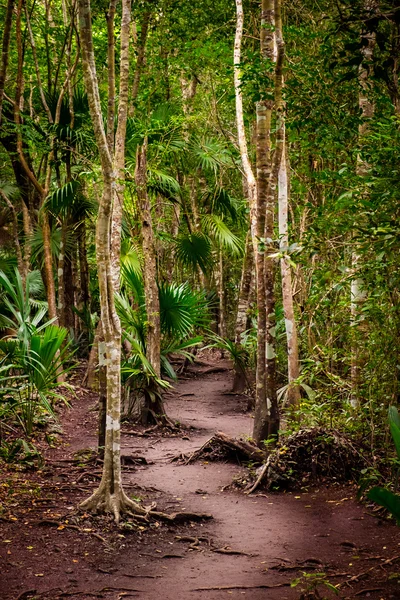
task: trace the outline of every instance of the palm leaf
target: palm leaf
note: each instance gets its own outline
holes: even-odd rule
[[[239,255],[243,253],[243,245],[239,238],[233,233],[222,219],[216,215],[203,215],[202,220],[202,224],[205,231],[216,240],[219,245],[234,254]]]
[[[216,213],[222,216],[230,216],[233,221],[236,222],[243,219],[243,211],[241,211],[238,203],[224,188],[217,186],[215,188],[205,194],[203,198],[203,203],[210,213],[214,214]]]
[[[231,164],[231,159],[229,151],[226,148],[219,140],[210,137],[200,138],[196,136],[193,136],[189,143],[189,151],[194,160],[197,167],[206,171],[210,171],[216,174],[219,168],[226,165]]]
[[[190,267],[194,270],[199,267],[204,273],[208,272],[212,264],[211,243],[209,237],[201,233],[193,233],[186,235],[182,235],[177,238],[175,242],[176,246],[176,258],[185,266]]]
[[[207,305],[204,294],[195,292],[186,283],[181,285],[164,283],[159,286],[160,314],[161,328],[163,333],[175,339],[180,339],[189,335],[199,324],[200,319],[207,313]]]

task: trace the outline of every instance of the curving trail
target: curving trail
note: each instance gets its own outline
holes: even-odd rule
[[[14,545],[0,544],[0,598],[5,600],[74,598],[84,600],[95,597],[117,600],[126,597],[136,597],[147,600],[218,600],[229,597],[256,600],[294,600],[300,598],[300,588],[290,588],[290,582],[303,572],[326,572],[332,585],[362,574],[360,581],[352,580],[350,586],[342,586],[342,598],[384,600],[400,598],[400,588],[396,578],[388,581],[390,571],[399,571],[396,560],[400,558],[400,540],[395,527],[370,515],[355,499],[356,489],[351,487],[282,494],[260,492],[250,496],[224,489],[242,469],[239,465],[200,462],[184,466],[170,461],[173,456],[196,449],[218,429],[232,436],[250,436],[253,420],[245,412],[246,398],[227,394],[232,383],[228,364],[220,362],[217,366],[227,368],[219,372],[203,373],[208,369],[196,366],[167,398],[168,416],[194,428],[174,436],[152,435],[148,438],[123,434],[122,454],[127,457],[138,455],[145,457],[147,463],[125,471],[125,484],[138,488],[146,503],[156,500],[160,509],[172,512],[185,510],[212,513],[214,520],[205,523],[174,526],[156,526],[131,534],[114,532],[111,541],[104,545],[89,535],[84,537],[72,529],[44,529],[27,520],[26,531],[17,536],[18,523],[5,524],[0,540],[11,539]],[[72,409],[63,415],[65,446],[49,452],[50,458],[71,457],[77,450],[95,445],[95,413],[88,410],[94,399],[82,390],[79,402],[74,400]],[[72,509],[81,496],[64,497],[64,505],[56,509],[63,513]],[[320,588],[321,596],[332,597],[326,589]],[[37,590],[34,594],[20,595],[30,590]],[[383,562],[396,557],[392,564]]]

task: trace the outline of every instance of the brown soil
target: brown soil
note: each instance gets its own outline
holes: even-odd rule
[[[0,519],[0,598],[5,600],[74,598],[84,600],[95,597],[109,599],[135,597],[147,600],[219,600],[226,597],[256,600],[295,600],[301,597],[301,585],[291,589],[290,583],[304,573],[325,573],[325,579],[340,587],[339,598],[400,599],[400,540],[397,529],[392,523],[371,514],[371,508],[356,502],[356,487],[342,486],[289,493],[266,493],[259,491],[250,496],[227,488],[236,475],[243,477],[244,470],[240,465],[202,462],[185,465],[170,461],[177,455],[197,449],[218,429],[232,436],[250,436],[253,419],[244,411],[247,403],[245,397],[229,395],[232,375],[228,370],[204,373],[208,367],[198,366],[166,397],[169,416],[187,426],[172,434],[133,435],[131,426],[123,437],[124,477],[128,493],[141,498],[145,506],[157,501],[157,509],[173,512],[183,511],[211,513],[215,519],[209,522],[168,525],[159,522],[139,523],[126,519],[118,529],[108,517],[95,517],[75,512],[78,502],[88,496],[96,484],[100,467],[96,462],[71,462],[76,452],[96,446],[96,427],[95,396],[77,385],[71,409],[62,411],[63,432],[59,446],[46,452],[47,463],[39,472],[0,472],[0,496],[6,508]],[[335,597],[323,584],[314,598]]]

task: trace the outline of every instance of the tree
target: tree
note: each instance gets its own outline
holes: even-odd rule
[[[109,143],[103,123],[93,45],[90,0],[79,0],[79,19],[85,84],[88,96],[90,112],[101,161],[103,188],[97,220],[96,249],[100,295],[101,318],[105,342],[105,351],[107,363],[106,420],[106,430],[103,473],[99,488],[80,506],[87,510],[97,509],[111,511],[118,522],[121,512],[128,510],[142,511],[125,493],[122,486],[120,455],[120,419],[121,385],[120,365],[121,355],[121,333],[120,322],[115,308],[114,295],[119,276],[116,261],[112,261],[113,244],[119,244],[118,227],[118,209],[115,208],[122,199],[119,194],[123,193],[123,185],[120,179],[124,166],[126,121],[127,117],[129,62],[129,38],[131,11],[130,0],[123,0],[122,8],[120,72],[120,87],[118,113],[118,123],[115,141],[115,145]]]

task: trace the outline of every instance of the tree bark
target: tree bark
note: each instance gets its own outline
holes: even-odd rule
[[[114,290],[111,257],[111,237],[113,190],[116,184],[116,175],[102,119],[100,100],[93,45],[90,0],[79,0],[79,22],[85,85],[88,96],[89,107],[101,163],[103,182],[103,192],[100,200],[96,232],[96,250],[100,295],[101,319],[104,335],[107,366],[107,401],[105,446],[103,472],[99,487],[94,494],[81,504],[81,508],[87,510],[102,510],[111,511],[118,523],[121,512],[126,510],[141,511],[137,504],[127,497],[122,486],[120,454],[120,413],[121,391],[120,365],[121,353],[121,328],[114,302]],[[130,0],[122,0],[122,23],[129,23],[131,10]],[[129,54],[121,53],[121,70],[125,70],[124,60],[129,60]]]
[[[246,238],[245,252],[243,262],[241,279],[239,292],[238,305],[235,329],[235,344],[240,348],[241,342],[241,336],[247,330],[248,315],[254,260],[253,244],[250,231],[248,231]],[[246,386],[246,374],[240,364],[235,366],[235,372],[232,391],[236,393],[244,393]]]
[[[133,116],[136,108],[136,101],[138,96],[140,81],[144,63],[145,57],[145,53],[146,43],[149,25],[150,20],[151,12],[147,10],[144,13],[141,28],[140,39],[137,45],[137,57],[133,83],[132,86],[131,97],[130,116]]]
[[[353,243],[352,254],[352,269],[355,275],[350,284],[350,318],[352,326],[351,367],[351,392],[350,403],[353,409],[358,409],[361,402],[360,388],[361,384],[362,356],[360,349],[360,334],[365,328],[364,317],[362,313],[362,306],[366,298],[366,293],[363,278],[359,275],[360,267],[360,257],[356,244]],[[366,43],[362,45],[363,62],[360,66],[359,75],[359,106],[361,113],[361,120],[358,131],[359,143],[368,131],[369,122],[374,112],[374,104],[370,97],[369,81],[370,73],[370,67],[372,63],[376,37],[374,32],[366,32],[362,36]],[[370,165],[358,155],[356,173],[361,177],[367,174]],[[372,10],[375,0],[366,0],[364,8]]]
[[[150,203],[147,191],[147,140],[137,152],[135,178],[138,198],[140,207],[142,223],[142,243],[144,263],[144,286],[146,302],[147,322],[146,351],[147,357],[155,372],[158,377],[160,376],[160,339],[161,335],[160,324],[160,318],[159,295],[157,284],[157,269],[153,227]]]
[[[288,368],[288,382],[287,401],[290,407],[294,409],[298,408],[300,400],[300,389],[299,384],[295,382],[299,376],[299,356],[297,328],[294,309],[292,279],[291,266],[286,253],[289,245],[288,224],[289,187],[287,151],[284,148],[278,178],[278,210],[280,249],[283,254],[280,260],[282,287],[282,297],[285,323],[287,346]]]
[[[2,46],[2,54],[0,72],[0,125],[2,120],[2,104],[3,100],[5,83],[9,58],[9,49],[11,32],[12,24],[12,17],[14,8],[15,0],[8,0],[7,5],[4,23]]]

